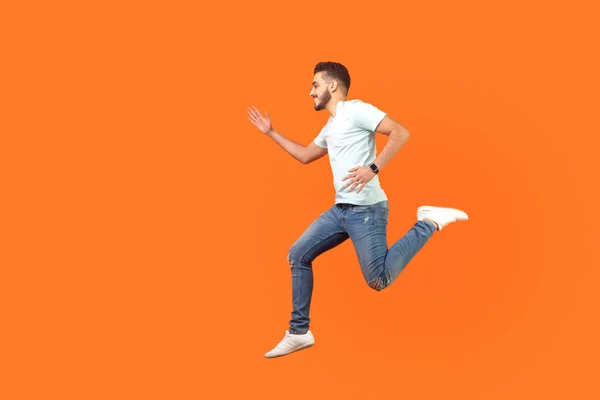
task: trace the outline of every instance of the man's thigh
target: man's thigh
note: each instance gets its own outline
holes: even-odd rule
[[[365,281],[369,282],[378,277],[385,262],[388,250],[387,237],[387,232],[388,216],[389,210],[386,201],[369,206],[356,206],[349,209],[347,214],[346,223],[346,227],[355,249]]]
[[[291,248],[289,252],[288,259],[291,263],[310,263],[319,255],[339,245],[349,238],[348,234],[341,224],[339,217],[339,212],[334,206],[330,209],[319,216],[303,233],[296,241]]]

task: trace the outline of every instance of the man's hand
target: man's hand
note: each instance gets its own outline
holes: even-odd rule
[[[273,129],[270,117],[267,111],[266,113],[266,117],[263,117],[259,111],[253,106],[252,108],[248,108],[249,120],[251,122],[262,132],[269,135],[272,129]]]
[[[368,167],[356,167],[349,170],[350,174],[343,178],[342,181],[350,179],[344,186],[345,187],[352,185],[349,190],[349,192],[353,192],[351,191],[358,186],[360,186],[357,192],[357,195],[361,191],[368,182],[375,177],[375,173]]]

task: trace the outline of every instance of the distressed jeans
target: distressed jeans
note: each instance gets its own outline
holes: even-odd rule
[[[391,285],[409,262],[435,232],[435,226],[429,222],[419,221],[401,238],[388,249],[386,236],[389,210],[387,200],[372,205],[364,206],[345,204],[336,204],[313,222],[293,245],[289,251],[288,260],[290,264],[292,277],[292,298],[293,308],[290,323],[290,333],[304,333],[308,331],[310,320],[309,316],[313,287],[313,278],[312,263],[319,255],[339,245],[350,238],[354,246],[363,275],[370,288],[379,291]]]

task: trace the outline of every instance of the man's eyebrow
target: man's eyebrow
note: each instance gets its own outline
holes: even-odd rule
[[[314,80],[312,83],[313,86],[317,84],[316,80],[315,82]]]

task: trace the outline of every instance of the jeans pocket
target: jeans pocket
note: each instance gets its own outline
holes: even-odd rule
[[[384,222],[387,223],[388,215],[390,210],[386,207],[377,207],[375,213],[375,217],[376,221]]]

